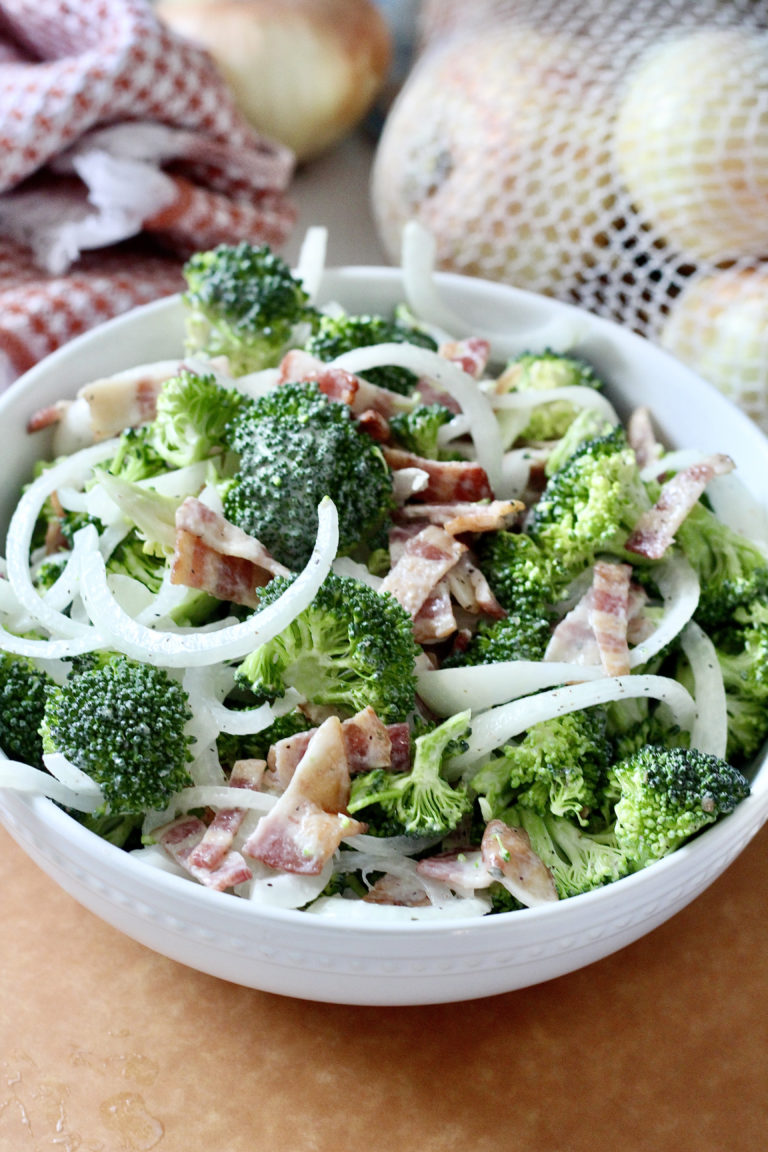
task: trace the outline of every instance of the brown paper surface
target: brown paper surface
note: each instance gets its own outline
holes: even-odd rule
[[[600,1148],[628,1152],[763,1152],[768,1145],[768,1090],[766,1086],[768,971],[768,834],[766,828],[726,873],[689,908],[639,942],[586,969],[532,988],[462,1004],[385,1009],[315,1004],[248,990],[187,969],[118,934],[57,888],[0,829],[0,886],[3,916],[0,937],[0,1152],[122,1152],[210,1150],[214,1152],[346,1152],[355,1148],[376,1152],[585,1152]]]

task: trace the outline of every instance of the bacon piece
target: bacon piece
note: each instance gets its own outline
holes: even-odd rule
[[[60,422],[71,403],[70,401],[59,401],[35,411],[27,421],[26,430],[30,434],[52,426]]]
[[[630,674],[630,660],[627,636],[629,587],[630,587],[631,565],[598,561],[594,566],[590,620],[600,655],[601,664],[607,675],[616,676]]]
[[[413,624],[414,637],[418,643],[425,644],[438,641],[451,635],[457,628],[450,592],[446,581],[442,579],[427,597],[414,617]]]
[[[417,504],[405,505],[396,512],[397,517],[407,520],[420,519],[441,526],[452,535],[458,535],[464,533],[478,533],[507,529],[520,512],[524,510],[524,504],[517,500],[492,500],[486,503],[459,501],[448,503]]]
[[[390,434],[389,424],[385,417],[374,409],[368,408],[361,412],[357,417],[357,424],[359,428],[373,439],[379,443],[386,443],[389,438]]]
[[[345,754],[350,773],[364,772],[377,767],[388,768],[392,767],[392,740],[389,726],[384,724],[370,705],[342,723],[341,727]],[[267,765],[275,780],[282,790],[287,787],[318,728],[313,728],[279,740],[268,750]]]
[[[336,850],[343,838],[364,832],[367,826],[353,819],[344,812],[349,799],[350,781],[341,723],[337,717],[329,717],[315,732],[286,790],[266,816],[262,818],[243,847],[243,854],[260,860],[272,868],[293,873],[317,875]]]
[[[657,460],[661,453],[661,447],[656,438],[652,423],[650,411],[647,407],[641,406],[632,411],[627,424],[627,434],[628,442],[635,454],[638,466],[641,469]]]
[[[627,550],[651,559],[660,559],[673,542],[677,530],[700,498],[709,482],[717,476],[729,473],[734,467],[734,461],[726,454],[716,453],[699,462],[681,470],[663,485],[659,497],[653,507],[642,515],[635,526],[625,546]]]
[[[467,550],[465,546],[436,525],[429,525],[404,541],[402,553],[381,584],[380,592],[391,592],[411,617],[415,618],[429,596],[458,560]]]
[[[492,879],[502,883],[524,906],[531,907],[559,900],[552,873],[532,850],[529,837],[523,829],[511,827],[497,818],[487,823],[481,842],[482,859]]]
[[[90,382],[78,391],[77,396],[85,399],[89,407],[91,424],[94,440],[99,441],[117,434],[127,427],[134,427],[155,419],[157,397],[164,383],[179,373],[184,365],[179,361],[164,361],[156,364],[144,365],[115,375]]]
[[[275,560],[260,542],[193,497],[188,497],[177,510],[175,546],[171,567],[171,583],[207,591],[219,599],[253,607],[258,607],[258,589],[265,586],[276,575],[290,575],[289,570]]]
[[[370,904],[407,907],[421,907],[430,905],[430,901],[423,886],[415,878],[396,876],[392,874],[383,874],[371,887],[362,900]]]
[[[492,498],[493,494],[486,472],[480,465],[472,461],[437,461],[420,457],[404,450],[385,446],[382,450],[388,465],[393,472],[405,468],[418,468],[427,473],[428,484],[421,494],[426,502],[442,503],[455,501],[475,502]]]
[[[458,365],[465,372],[475,379],[480,379],[489,361],[491,348],[488,341],[479,337],[470,337],[460,340],[445,341],[438,347],[438,355]]]
[[[386,419],[404,406],[403,399],[388,389],[380,387],[363,378],[328,364],[304,350],[296,349],[286,353],[279,367],[278,383],[310,381],[316,382],[321,391],[332,399],[347,403],[356,416],[368,410],[375,411]]]
[[[182,816],[157,830],[154,835],[167,853],[182,867],[203,885],[218,891],[223,891],[247,880],[252,877],[252,871],[239,853],[234,851],[227,851],[220,863],[213,867],[199,866],[191,861],[192,854],[205,835],[207,825],[196,816]]]
[[[600,653],[592,625],[591,616],[593,593],[591,587],[556,626],[549,641],[544,656],[545,661],[563,662],[581,665],[596,665],[600,663]]]
[[[483,615],[496,619],[507,617],[507,613],[498,602],[481,570],[471,560],[469,554],[465,553],[459,559],[446,577],[449,590],[454,599],[467,611],[474,615]]]
[[[241,826],[246,813],[245,809],[235,807],[218,810],[205,831],[202,838],[193,849],[189,857],[189,865],[210,870],[215,869],[220,865],[233,845],[234,839]],[[259,759],[246,759],[235,762],[229,777],[229,786],[234,789],[248,789],[259,792],[267,762]]]
[[[453,890],[461,893],[489,887],[493,880],[480,850],[469,850],[465,851],[443,853],[420,860],[417,864],[417,872],[424,876],[444,883]]]

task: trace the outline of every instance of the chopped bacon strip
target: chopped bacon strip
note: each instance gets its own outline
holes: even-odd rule
[[[421,907],[430,905],[430,901],[423,886],[414,878],[396,876],[392,874],[385,874],[376,880],[362,900],[371,904],[406,907]]]
[[[497,818],[487,823],[481,842],[482,859],[492,879],[499,881],[525,906],[531,907],[559,899],[552,874],[540,858],[533,852],[528,835],[523,829],[511,827]]]
[[[454,599],[467,611],[475,615],[483,615],[496,619],[503,619],[507,614],[497,600],[481,570],[471,560],[469,554],[465,553],[459,559],[446,577],[449,590]]]
[[[245,809],[235,807],[218,810],[200,840],[189,855],[189,865],[210,870],[218,868],[232,847],[235,837],[241,826],[246,813]],[[267,762],[259,759],[245,759],[234,763],[229,780],[229,787],[259,791]]]
[[[441,580],[427,597],[414,617],[413,624],[414,637],[418,643],[425,644],[438,641],[452,635],[457,627],[449,587],[445,580]]]
[[[632,569],[630,565],[598,561],[594,567],[591,604],[589,618],[599,652],[602,666],[607,675],[616,676],[629,674],[631,666],[627,635],[629,592]]]
[[[697,463],[683,469],[664,484],[655,505],[640,517],[626,544],[627,550],[651,559],[660,559],[673,542],[677,530],[700,498],[709,482],[717,476],[729,473],[734,467],[734,461],[726,454],[716,453]]]
[[[523,502],[515,500],[492,500],[486,503],[480,503],[465,501],[456,501],[449,503],[415,504],[402,506],[397,512],[397,517],[407,520],[420,519],[441,526],[452,535],[458,535],[464,533],[477,533],[507,529],[520,512],[524,510]]]
[[[616,623],[600,617],[600,585],[615,580],[621,586],[625,575],[622,571],[608,573],[605,569],[622,569],[629,566],[605,564],[593,577],[592,585],[568,614],[558,623],[551,637],[544,656],[545,661],[560,661],[583,665],[603,665],[609,675],[623,674],[618,671],[609,671],[605,661],[610,659],[609,649],[612,641],[607,637],[613,628],[616,633],[616,651],[621,653],[621,659],[613,667],[629,670],[625,662],[629,656],[624,651],[624,642],[635,644],[641,642],[655,627],[644,614],[648,594],[638,585],[629,582],[626,598],[626,623]],[[610,601],[604,599],[602,612],[611,614]],[[620,615],[622,594],[620,587],[616,609]],[[597,633],[601,628],[604,634],[601,640]],[[598,613],[597,622],[595,618],[596,608]]]
[[[289,570],[275,560],[259,541],[238,528],[194,497],[188,497],[177,510],[175,547],[171,567],[171,583],[207,591],[219,599],[253,607],[258,607],[257,590],[267,584],[275,575],[290,575]]]
[[[139,426],[154,419],[156,414],[156,401],[164,383],[176,375],[183,367],[183,361],[165,361],[154,365],[146,365],[91,382],[80,389],[77,396],[85,399],[89,407],[91,424],[94,440],[99,441],[117,434],[127,427]]]
[[[475,379],[481,378],[490,358],[491,345],[488,341],[479,337],[470,337],[463,339],[443,342],[438,349],[438,354],[444,358],[458,365],[465,372]]]
[[[296,349],[285,354],[279,368],[278,383],[310,381],[316,382],[321,391],[330,398],[348,404],[355,415],[359,415],[367,410],[375,411],[387,419],[404,405],[402,399],[388,389],[380,387],[361,377],[327,364],[304,350]]]
[[[489,887],[493,881],[480,850],[468,850],[464,851],[443,853],[420,860],[417,865],[417,872],[426,877],[445,883],[448,887],[457,892],[467,892]]]
[[[191,855],[206,833],[206,824],[196,816],[182,816],[156,831],[155,836],[167,853],[182,867],[203,885],[218,891],[223,891],[252,878],[252,871],[239,853],[234,851],[227,851],[221,862],[213,867],[199,866],[192,862]]]
[[[392,767],[392,740],[389,726],[384,724],[370,705],[341,723],[345,755],[350,773],[364,772],[377,767],[388,768]],[[269,770],[282,790],[287,787],[317,728],[313,728],[279,740],[269,749],[267,761]]]
[[[338,717],[329,717],[315,732],[286,790],[266,816],[261,819],[243,847],[244,854],[259,860],[273,868],[293,873],[317,875],[336,850],[343,838],[364,832],[367,826],[351,818],[345,811],[349,799],[350,779],[341,725]]]
[[[55,403],[42,408],[33,413],[27,423],[26,429],[28,433],[32,433],[43,430],[60,422],[71,403],[70,401],[59,401]]]
[[[386,443],[390,435],[389,423],[385,417],[374,409],[368,408],[361,412],[357,417],[357,424],[359,428],[373,439],[379,443]]]
[[[493,494],[486,472],[480,465],[472,461],[437,461],[425,458],[398,448],[384,447],[383,452],[388,465],[394,471],[406,468],[418,468],[427,473],[429,482],[421,494],[425,501],[439,503],[456,501],[475,502],[492,498]]]
[[[641,406],[634,409],[629,418],[627,425],[627,434],[628,442],[635,454],[638,466],[641,469],[659,459],[662,450],[654,431],[650,411],[647,407]]]
[[[428,525],[415,535],[405,540],[402,553],[380,586],[380,591],[391,593],[411,617],[415,618],[429,596],[466,550],[465,546],[436,525]]]

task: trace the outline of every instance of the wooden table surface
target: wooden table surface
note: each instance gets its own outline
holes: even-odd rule
[[[345,1007],[292,1000],[237,987],[180,966],[121,936],[60,891],[0,829],[0,980],[0,1152],[283,1152],[598,1152],[764,1152],[768,1147],[768,828],[764,830],[722,878],[678,916],[626,950],[574,974],[503,996],[453,1005],[390,1009]],[[354,139],[295,178],[301,217],[286,255],[293,259],[305,227],[319,222],[330,228],[329,263],[383,262],[368,214],[366,195],[368,144]]]

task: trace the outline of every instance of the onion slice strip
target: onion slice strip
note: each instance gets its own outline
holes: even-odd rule
[[[117,439],[100,442],[65,458],[42,473],[22,494],[10,521],[6,547],[7,575],[17,599],[33,618],[51,633],[76,637],[94,632],[88,626],[66,616],[44,600],[33,585],[30,567],[30,552],[33,534],[40,512],[47,498],[60,486],[69,485],[80,487],[95,466],[115,454]]]
[[[431,380],[455,399],[468,421],[468,428],[475,446],[477,462],[484,468],[492,488],[496,490],[501,479],[503,445],[500,430],[487,394],[477,387],[477,381],[457,364],[431,350],[404,343],[391,342],[354,349],[339,356],[331,362],[331,367],[343,369],[354,374],[361,373],[376,367],[393,366],[402,367]]]
[[[700,584],[694,569],[683,555],[673,553],[654,569],[654,579],[664,599],[664,614],[658,626],[653,633],[634,647],[630,653],[630,665],[633,669],[645,663],[659,652],[679,634],[691,619],[698,604],[700,593]]]
[[[104,561],[98,552],[84,558],[81,582],[81,594],[91,620],[108,641],[129,657],[170,668],[190,667],[243,658],[255,647],[275,637],[311,603],[329,571],[338,546],[338,520],[334,503],[326,496],[318,507],[318,532],[313,552],[305,568],[277,601],[243,621],[212,632],[172,632],[155,630],[139,623],[121,609],[109,587]]]
[[[45,797],[65,806],[84,813],[92,813],[102,807],[104,801],[100,789],[81,793],[50,775],[25,763],[1,758],[0,763],[0,787],[19,793],[25,793]]]
[[[447,717],[468,708],[476,713],[546,688],[604,678],[605,674],[600,665],[582,665],[566,662],[516,660],[460,668],[420,669],[417,675],[418,694],[438,716]]]
[[[694,682],[694,695],[696,706],[696,718],[691,729],[691,746],[722,759],[726,756],[728,728],[727,702],[722,673],[714,645],[709,637],[695,622],[691,620],[681,634],[682,649],[689,662]]]
[[[416,220],[407,222],[403,231],[401,257],[405,296],[411,310],[425,323],[439,327],[456,336],[467,335],[467,322],[447,305],[440,294],[435,280],[436,244],[433,235]],[[556,352],[565,352],[585,336],[584,321],[569,316],[548,321],[524,332],[514,333],[473,327],[471,334],[489,340],[495,360],[510,359],[535,347],[547,347]]]
[[[446,776],[455,778],[457,771],[472,766],[534,724],[584,708],[623,699],[648,697],[662,701],[671,709],[675,722],[689,732],[696,720],[696,706],[692,697],[682,685],[671,678],[652,675],[629,675],[617,677],[604,677],[591,682],[560,687],[531,696],[527,696],[484,712],[473,718],[467,750],[449,761]]]

